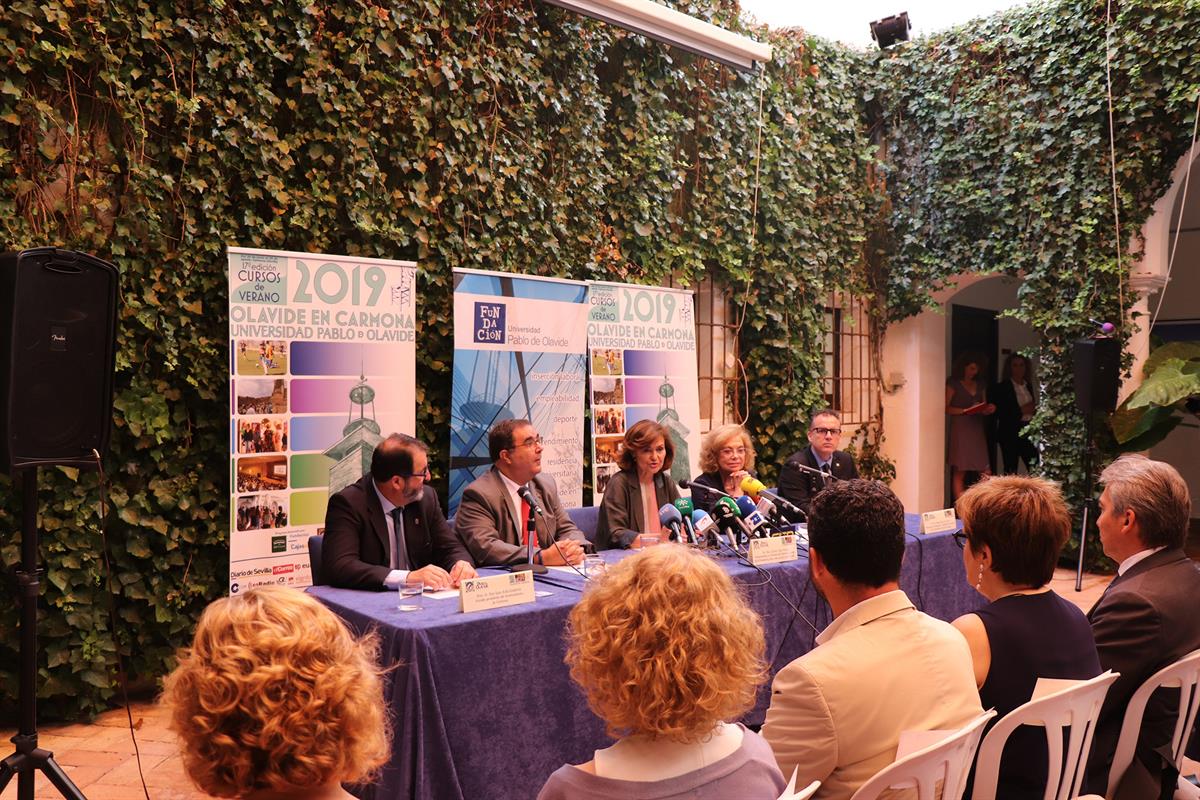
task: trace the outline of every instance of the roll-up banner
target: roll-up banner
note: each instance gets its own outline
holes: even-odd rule
[[[568,507],[582,505],[584,406],[586,374],[587,286],[584,282],[482,271],[454,270],[454,356],[451,410],[450,514],[455,513],[465,486],[489,469],[488,430],[503,419],[529,419],[543,439],[542,472],[555,478],[562,503]]]
[[[617,469],[625,431],[640,420],[654,420],[668,429],[676,453],[670,473],[672,480],[688,479],[699,473],[700,431],[696,333],[692,292],[683,290],[601,282],[590,283],[588,338],[592,417],[593,503],[599,505],[608,482]]]
[[[228,252],[230,343],[231,461],[230,594],[264,583],[305,587],[312,583],[307,544],[309,536],[322,533],[328,497],[368,472],[373,448],[392,432],[415,432],[415,312],[416,264],[412,262],[229,247]]]

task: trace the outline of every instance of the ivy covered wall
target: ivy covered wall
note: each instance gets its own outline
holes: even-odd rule
[[[741,340],[761,461],[770,465],[801,444],[800,415],[820,399],[822,300],[833,287],[871,295],[880,322],[916,312],[940,278],[967,269],[1025,273],[1024,316],[1048,333],[1043,358],[1056,359],[1085,316],[1109,313],[1115,272],[1103,198],[1106,164],[1092,143],[1105,120],[1098,90],[1103,4],[1057,2],[1015,12],[979,26],[923,41],[886,54],[858,53],[792,32],[769,33],[776,57],[761,76],[740,74],[532,0],[430,0],[373,5],[354,2],[196,4],[11,0],[0,9],[0,244],[7,250],[49,243],[90,252],[117,263],[123,280],[113,445],[107,464],[113,509],[108,521],[120,629],[110,631],[101,568],[96,474],[43,469],[40,501],[47,577],[40,634],[43,708],[58,715],[94,712],[111,698],[118,647],[131,674],[149,684],[167,668],[206,603],[226,590],[229,484],[224,248],[227,244],[419,260],[418,434],[432,443],[434,471],[447,463],[452,267],[652,282],[714,276],[746,311]],[[1189,3],[1123,4],[1117,41],[1123,221],[1134,230],[1179,152],[1196,83],[1197,26]],[[0,697],[15,698],[15,608],[0,596]],[[18,558],[19,498],[0,478],[0,556],[10,572]],[[746,32],[733,0],[685,1],[678,8]],[[1073,436],[1062,402],[1047,403],[1038,423],[1056,445]],[[1070,460],[1047,464],[1052,474],[1071,472]],[[1049,385],[1066,397],[1061,367]]]

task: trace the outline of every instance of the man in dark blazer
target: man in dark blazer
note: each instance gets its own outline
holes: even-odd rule
[[[331,496],[327,508],[322,557],[324,571],[331,585],[343,588],[378,590],[399,588],[410,574],[421,577],[426,585],[439,589],[457,586],[461,579],[476,576],[470,555],[445,519],[434,490],[425,484],[429,477],[427,449],[421,441],[403,434],[392,434],[374,449],[370,473]]]
[[[527,488],[543,513],[536,516],[535,562],[547,565],[577,564],[582,562],[587,539],[564,512],[553,478],[541,475],[542,440],[530,422],[521,419],[498,422],[489,433],[489,453],[494,465],[465,489],[455,517],[457,533],[479,566],[520,564],[527,560],[525,541],[527,510],[519,496],[520,491]]]
[[[822,408],[812,415],[808,431],[810,446],[790,455],[780,472],[778,492],[807,515],[812,497],[833,480],[845,480],[857,478],[858,474],[853,458],[847,453],[837,449],[842,432],[840,414],[831,408]]]
[[[1154,673],[1200,647],[1200,571],[1182,549],[1189,524],[1190,500],[1186,483],[1172,466],[1137,455],[1126,455],[1109,465],[1101,475],[1100,512],[1096,521],[1104,552],[1119,565],[1116,577],[1089,614],[1102,667],[1121,674],[1108,691],[1096,729],[1085,791],[1105,795],[1110,769],[1127,705],[1134,692]],[[1147,705],[1134,760],[1119,782],[1115,796],[1117,800],[1149,800],[1172,797],[1178,776],[1170,760],[1169,745],[1178,714],[1178,690],[1159,690]]]

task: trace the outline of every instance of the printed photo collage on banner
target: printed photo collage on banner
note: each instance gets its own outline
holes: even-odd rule
[[[414,429],[415,263],[229,248],[231,399],[231,459],[230,594],[264,583],[303,586],[311,585],[307,538],[322,531],[328,497],[369,471],[371,450],[388,432]]]

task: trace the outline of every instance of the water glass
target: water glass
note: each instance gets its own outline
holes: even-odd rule
[[[603,576],[607,569],[607,565],[602,556],[598,554],[589,554],[585,556],[583,563],[583,569],[585,577],[589,580],[596,580]]]
[[[408,577],[399,588],[399,601],[398,610],[405,612],[413,612],[422,610],[422,598],[425,586],[422,579]]]
[[[640,541],[641,548],[648,548],[660,544],[662,537],[657,534],[641,534]]]

